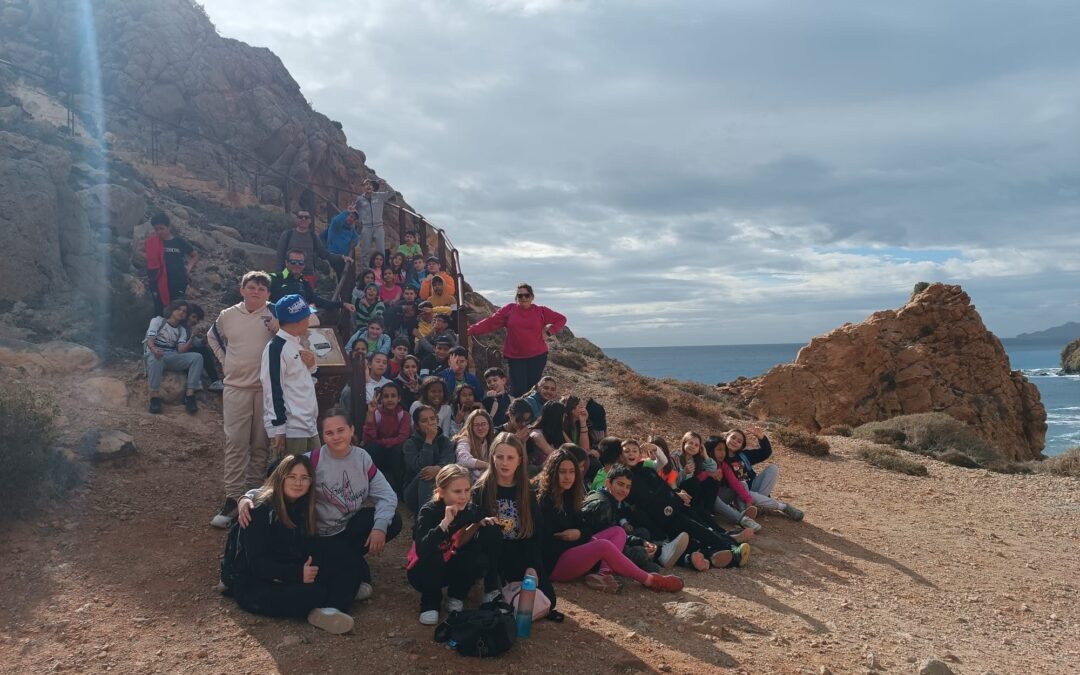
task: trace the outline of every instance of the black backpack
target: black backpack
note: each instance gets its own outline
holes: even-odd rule
[[[446,644],[464,656],[488,657],[499,656],[507,651],[515,644],[517,635],[516,624],[512,606],[503,603],[493,603],[485,608],[452,613],[435,629],[434,641]]]
[[[243,573],[247,571],[248,565],[247,556],[241,541],[241,529],[238,522],[233,524],[229,531],[220,567],[220,580],[227,592],[233,590]]]

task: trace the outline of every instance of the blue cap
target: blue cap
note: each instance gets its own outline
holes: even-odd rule
[[[297,323],[310,316],[311,310],[306,300],[300,294],[291,294],[283,297],[271,306],[272,313],[278,320],[280,324],[286,324]]]

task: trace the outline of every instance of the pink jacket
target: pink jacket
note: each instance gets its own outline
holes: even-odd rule
[[[735,491],[739,498],[743,503],[748,505],[753,503],[752,499],[746,486],[742,481],[738,479],[730,465],[725,460],[718,463],[723,474],[724,482]]]
[[[534,304],[527,310],[522,309],[517,303],[510,303],[502,307],[492,315],[470,326],[468,330],[469,335],[484,335],[502,328],[507,329],[503,350],[504,357],[521,359],[534,357],[546,353],[548,348],[544,338],[544,327],[550,323],[549,335],[554,335],[566,325],[566,317],[546,307]]]

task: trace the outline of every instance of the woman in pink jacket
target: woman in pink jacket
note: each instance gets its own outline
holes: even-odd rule
[[[546,337],[553,336],[566,325],[566,317],[546,307],[533,303],[534,293],[530,285],[521,282],[516,289],[516,302],[505,305],[489,317],[469,326],[468,334],[475,336],[484,335],[506,327],[506,336],[502,352],[507,359],[511,388],[511,395],[517,399],[538,383],[547,363],[548,349]]]

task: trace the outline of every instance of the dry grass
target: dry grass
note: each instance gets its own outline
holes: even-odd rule
[[[549,353],[549,360],[554,364],[574,370],[579,371],[585,370],[587,363],[586,357],[576,352],[563,350],[554,350]]]
[[[1080,478],[1080,447],[1075,447],[1068,450],[1064,453],[1044,460],[1030,463],[1031,468],[1038,473],[1044,473],[1061,476]]]
[[[770,432],[773,439],[792,450],[799,453],[817,457],[829,455],[830,447],[828,443],[816,435],[797,427],[780,427]]]
[[[851,427],[847,425],[834,425],[822,429],[820,435],[829,436],[852,437],[853,431]]]
[[[1001,454],[979,437],[964,423],[943,413],[921,413],[895,417],[886,421],[868,423],[855,428],[853,432],[854,437],[872,441],[935,457],[951,451],[965,455],[983,466],[1001,461]]]
[[[863,448],[859,453],[860,457],[873,466],[887,470],[914,476],[928,476],[928,471],[924,465],[904,456],[899,452],[890,448],[876,447]]]

